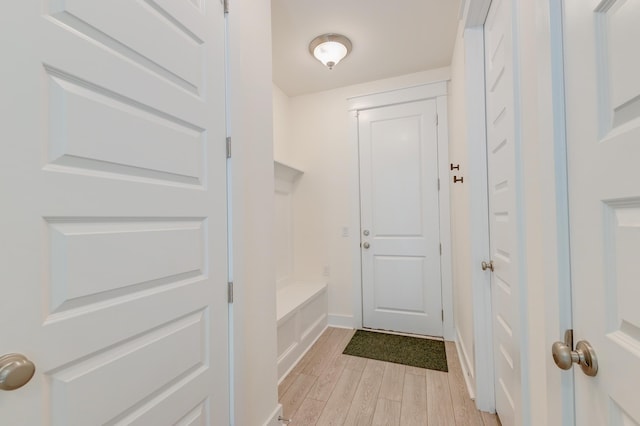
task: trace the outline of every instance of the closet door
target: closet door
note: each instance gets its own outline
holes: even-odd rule
[[[0,158],[0,193],[2,200],[0,271],[3,292],[0,302],[0,354],[18,353],[0,360],[14,385],[27,381],[31,361],[36,373],[21,389],[1,391],[0,423],[15,426],[55,425],[76,426],[98,425],[223,424],[229,423],[226,181],[224,79],[224,15],[220,1],[51,0],[6,2],[2,15],[3,71],[0,81],[3,152]]]
[[[519,228],[518,222],[520,215],[517,205],[517,191],[516,166],[518,162],[515,135],[515,113],[512,20],[512,9],[511,0],[496,0],[491,3],[485,25],[485,47],[488,181],[491,267],[486,273],[491,273],[491,291],[496,410],[504,426],[516,425],[521,415],[520,314],[518,309],[521,291],[519,282],[520,266],[518,243]]]
[[[637,388],[640,381],[640,265],[637,258],[640,251],[640,170],[637,165],[640,154],[640,61],[637,45],[640,35],[640,3],[636,1],[566,0],[564,4],[565,69],[571,257],[572,301],[574,348],[584,350],[586,343],[591,346],[598,365],[597,371],[574,364],[576,424],[588,426],[607,425],[640,425],[640,407]]]

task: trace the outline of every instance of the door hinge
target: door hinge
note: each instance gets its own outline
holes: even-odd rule
[[[439,247],[440,255],[442,255],[442,244],[440,243]]]
[[[439,122],[439,116],[437,113],[435,116],[435,125],[438,126]]]
[[[437,188],[439,192],[440,190],[440,180],[438,177],[437,184]]]
[[[230,136],[226,138],[226,158],[231,158],[231,138]]]
[[[233,282],[231,281],[229,282],[228,283],[228,303],[231,304],[233,303],[234,299],[233,286]]]
[[[441,310],[441,317],[443,323],[444,321],[444,310]]]
[[[229,0],[223,0],[223,3],[224,13],[227,14],[229,13]]]

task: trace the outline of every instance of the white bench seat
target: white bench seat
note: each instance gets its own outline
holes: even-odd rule
[[[327,283],[295,283],[277,290],[277,303],[278,373],[280,382],[317,339],[327,326]]]

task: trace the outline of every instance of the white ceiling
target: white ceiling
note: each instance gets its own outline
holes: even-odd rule
[[[293,96],[406,74],[450,65],[458,20],[460,0],[272,0],[273,82],[288,95]],[[343,34],[353,42],[352,53],[330,71],[308,53],[308,43],[318,35],[331,32]]]

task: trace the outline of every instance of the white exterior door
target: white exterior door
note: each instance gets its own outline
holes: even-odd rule
[[[487,120],[487,139],[490,251],[493,268],[491,284],[493,342],[496,410],[504,426],[514,425],[518,416],[520,396],[520,363],[519,296],[518,271],[519,265],[517,241],[516,155],[514,119],[513,43],[510,0],[496,0],[491,3],[485,25],[486,110]]]
[[[572,369],[575,379],[576,425],[640,425],[640,246],[640,56],[638,48],[640,37],[640,2],[630,0],[565,0],[565,50],[570,223],[574,341],[586,340],[592,345],[598,356],[599,370],[596,377],[587,377],[577,365]]]
[[[13,426],[62,425],[225,425],[229,423],[226,192],[224,78],[224,17],[220,1],[53,0],[8,2],[3,9],[0,28],[3,60],[0,85],[2,155],[0,159],[1,234],[0,257],[0,354],[20,352],[36,364],[35,377],[21,389],[0,392],[0,423]]]
[[[362,263],[363,327],[437,336],[442,336],[443,325],[442,316],[438,184],[438,160],[436,100],[427,100],[361,111],[358,118],[359,126]]]

